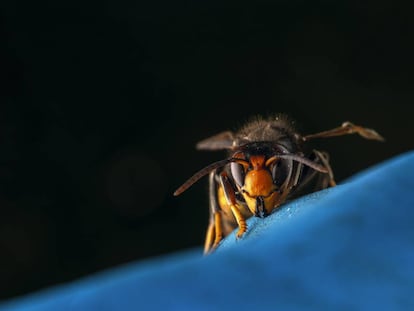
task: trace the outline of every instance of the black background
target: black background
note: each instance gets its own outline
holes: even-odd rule
[[[100,1],[3,1],[1,7],[0,92],[0,300],[70,280],[116,265],[202,245],[208,215],[205,179],[176,199],[171,193],[192,173],[213,161],[223,158],[221,153],[196,152],[193,145],[199,140],[223,130],[236,129],[253,115],[283,112],[293,117],[302,133],[311,133],[335,127],[347,119],[376,129],[387,138],[387,143],[378,143],[351,136],[319,141],[316,146],[330,152],[338,182],[358,171],[413,148],[413,37],[410,10],[397,2],[325,1],[294,1],[255,1],[247,5],[218,1]]]

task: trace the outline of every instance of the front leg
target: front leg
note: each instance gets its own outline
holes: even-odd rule
[[[236,196],[233,185],[226,172],[222,172],[220,175],[220,182],[223,189],[226,200],[229,207],[237,222],[239,229],[237,233],[237,238],[241,238],[243,234],[247,231],[247,226],[246,221],[239,208],[239,206],[237,203]]]

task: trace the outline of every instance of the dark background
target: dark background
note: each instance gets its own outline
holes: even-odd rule
[[[325,1],[255,1],[247,6],[219,1],[100,1],[2,1],[1,6],[0,92],[0,300],[70,280],[116,265],[202,245],[208,215],[205,179],[177,199],[171,193],[192,173],[213,161],[223,158],[221,153],[196,152],[193,145],[199,140],[226,129],[236,129],[253,115],[285,112],[295,119],[301,131],[310,133],[335,127],[347,119],[376,129],[388,139],[385,145],[351,136],[319,141],[317,146],[330,152],[338,182],[361,170],[413,148],[413,36],[410,11],[397,2]]]

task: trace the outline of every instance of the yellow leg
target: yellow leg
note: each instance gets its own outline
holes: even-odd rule
[[[215,233],[215,225],[213,220],[211,220],[208,227],[207,231],[206,236],[204,247],[204,254],[206,254],[210,252],[212,247],[214,235]]]
[[[241,238],[241,237],[247,230],[247,225],[245,220],[243,216],[240,211],[236,205],[231,205],[230,207],[233,214],[238,224],[239,228],[239,229],[236,236],[238,237],[236,238]]]
[[[220,212],[216,212],[214,215],[215,229],[215,237],[213,245],[213,247],[211,248],[215,249],[219,244],[223,238],[222,227],[222,218]]]
[[[221,212],[215,212],[213,217],[210,222],[207,230],[206,237],[204,245],[204,254],[207,254],[214,250],[219,244],[223,238],[222,227],[222,217],[220,213]]]

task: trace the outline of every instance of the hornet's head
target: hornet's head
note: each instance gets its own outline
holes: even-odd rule
[[[241,160],[230,163],[232,176],[240,193],[243,197],[251,213],[258,217],[264,217],[270,214],[274,208],[280,205],[280,184],[277,179],[277,162],[281,160],[276,157],[278,156],[267,157],[263,154],[247,155],[244,153],[238,153],[232,157]]]

